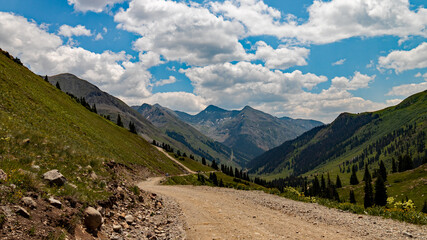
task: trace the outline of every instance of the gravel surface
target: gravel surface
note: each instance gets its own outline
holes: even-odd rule
[[[360,215],[350,213],[335,209],[331,209],[317,204],[299,202],[258,191],[242,191],[231,189],[207,187],[183,186],[161,186],[157,184],[162,178],[155,178],[138,184],[143,189],[174,200],[182,210],[182,220],[185,224],[186,238],[191,239],[427,239],[427,227],[414,225],[374,216]]]

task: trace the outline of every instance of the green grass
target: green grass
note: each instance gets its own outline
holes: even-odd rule
[[[187,157],[178,157],[176,154],[172,153],[168,153],[170,156],[176,159],[185,166],[189,168],[190,170],[198,172],[198,171],[202,172],[206,172],[215,171],[214,169],[209,166],[204,165],[200,162],[196,160],[193,160]]]
[[[22,169],[33,173],[35,181],[40,183],[42,173],[52,169],[57,169],[71,182],[78,186],[77,194],[81,199],[94,201],[106,196],[104,188],[106,182],[110,181],[112,177],[104,163],[114,161],[132,167],[143,167],[154,174],[162,174],[167,172],[171,174],[178,174],[182,172],[179,167],[150,144],[138,136],[91,112],[26,68],[15,63],[0,53],[0,166],[9,176],[11,182],[18,178],[18,169]],[[19,190],[26,191],[25,187],[33,187],[34,183],[27,179],[26,183],[18,184]],[[48,189],[45,191],[54,191],[56,195],[72,190],[62,189]],[[88,175],[94,170],[99,180],[89,180]],[[41,170],[37,172],[31,169],[32,164],[40,166]],[[29,143],[25,143],[24,139],[29,139]]]
[[[426,176],[427,168],[427,164],[425,164],[415,169],[399,173],[395,173],[387,175],[387,180],[386,184],[387,188],[387,193],[389,197],[393,197],[399,201],[404,200],[407,198],[412,200],[415,204],[417,211],[420,211],[422,209],[424,202],[427,198]],[[350,190],[354,190],[356,199],[357,205],[363,206],[364,189],[364,182],[362,182],[362,177],[359,177],[360,184],[353,186],[349,185],[345,186],[341,189],[338,189],[338,192],[342,201],[349,201],[349,194]],[[375,178],[372,183],[374,187]]]

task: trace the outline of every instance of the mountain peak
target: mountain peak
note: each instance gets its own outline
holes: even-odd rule
[[[204,110],[202,111],[205,112],[224,112],[227,111],[214,105],[210,105]]]

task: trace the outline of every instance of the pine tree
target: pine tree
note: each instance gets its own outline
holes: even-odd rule
[[[215,160],[213,160],[211,166],[213,169],[218,170],[218,166]]]
[[[56,88],[60,90],[61,90],[61,88],[59,82],[56,83]]]
[[[203,156],[202,158],[202,164],[205,165],[206,165],[206,160]]]
[[[356,174],[356,170],[354,165],[353,164],[352,170],[352,174],[350,178],[350,183],[351,185],[355,185],[359,184],[359,181]]]
[[[96,104],[93,104],[92,108],[92,112],[97,113],[97,111]]]
[[[336,184],[335,183],[336,187],[337,188],[341,188],[342,186],[342,185],[339,175],[337,175]]]
[[[222,179],[220,179],[219,186],[220,187],[224,187],[224,184]]]
[[[152,144],[156,146],[157,146],[157,144],[156,140],[153,139]]]
[[[364,207],[367,208],[372,206],[374,202],[373,195],[373,191],[371,181],[371,176],[369,172],[368,165],[366,165],[365,168],[365,172],[364,176],[365,182],[364,193],[365,191],[364,202]]]
[[[326,195],[326,187],[325,180],[323,174],[321,176],[320,188],[321,190],[321,196],[325,197]]]
[[[375,185],[375,205],[380,206],[385,206],[387,203],[387,195],[386,188],[385,186],[384,181],[381,175],[379,175],[376,180]]]
[[[422,210],[422,212],[427,214],[427,200],[425,200],[424,203]]]
[[[117,125],[121,127],[123,127],[123,122],[122,122],[120,114],[118,114],[117,121]]]
[[[350,190],[350,200],[349,198],[350,203],[351,203],[355,204],[356,202],[355,195],[353,190]]]
[[[379,169],[379,174],[382,178],[384,182],[387,181],[387,171],[385,167],[384,163],[381,159]]]
[[[313,186],[312,195],[315,196],[319,196],[321,192],[321,190],[319,182],[317,176],[315,176],[313,180]]]
[[[132,133],[137,134],[136,128],[133,122],[130,121],[129,124],[129,131]]]
[[[45,81],[48,82],[50,81],[48,81],[48,77],[47,74],[44,78]]]
[[[392,158],[392,173],[396,173],[397,172],[397,168],[396,163],[394,158]]]

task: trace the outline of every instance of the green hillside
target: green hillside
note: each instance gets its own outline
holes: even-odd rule
[[[43,186],[41,182],[41,175],[48,170],[57,169],[72,183],[77,187],[81,200],[95,200],[105,196],[104,184],[114,177],[105,164],[113,161],[138,170],[141,176],[166,173],[175,174],[181,173],[181,169],[142,138],[89,111],[67,95],[21,65],[16,63],[3,54],[0,54],[0,166],[9,176],[8,180],[24,190],[37,190],[56,191]],[[97,177],[89,180],[88,176],[94,172]],[[23,178],[24,174],[32,177]],[[55,194],[61,194],[59,189]],[[39,172],[35,165],[40,167]]]
[[[251,161],[250,165],[252,173],[269,179],[294,175],[309,176],[315,174],[329,172],[333,177],[339,173],[344,184],[348,184],[351,169],[354,164],[357,169],[363,169],[365,164],[369,164],[371,170],[377,169],[379,160],[384,161],[388,170],[391,171],[392,159],[397,161],[399,157],[407,155],[412,159],[414,167],[426,163],[427,153],[426,147],[427,141],[427,91],[423,91],[408,98],[398,105],[376,112],[356,114],[343,113],[331,124],[313,129],[294,140],[286,142],[280,146],[267,152]],[[357,175],[363,175],[360,170]]]

